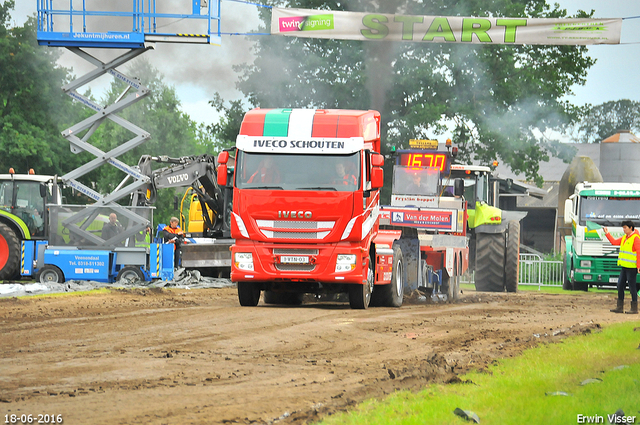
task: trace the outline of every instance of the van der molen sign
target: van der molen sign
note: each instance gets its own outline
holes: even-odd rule
[[[620,44],[622,18],[597,19],[569,18],[565,19],[545,18],[474,17],[444,16],[423,16],[300,9],[286,8],[272,8],[271,33],[278,35],[314,38],[325,38],[351,40],[372,40],[442,43],[493,44],[581,45],[604,44]]]

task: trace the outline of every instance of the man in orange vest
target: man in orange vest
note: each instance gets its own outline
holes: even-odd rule
[[[280,183],[280,174],[274,164],[273,158],[267,156],[263,160],[255,173],[251,175],[247,183]]]
[[[174,268],[178,268],[181,254],[181,244],[185,243],[184,238],[185,234],[179,226],[179,219],[176,217],[171,217],[169,226],[166,226],[163,230],[163,237],[164,243],[174,243]]]
[[[637,289],[636,280],[638,272],[640,272],[640,259],[638,255],[640,251],[640,233],[636,230],[633,222],[629,220],[622,221],[622,228],[625,235],[617,239],[613,238],[606,227],[603,228],[605,235],[611,244],[615,246],[620,246],[618,258],[618,264],[621,268],[617,286],[618,291],[617,308],[609,311],[616,313],[623,313],[624,297],[625,289],[628,284],[631,295],[631,307],[627,314],[638,314],[637,293]]]

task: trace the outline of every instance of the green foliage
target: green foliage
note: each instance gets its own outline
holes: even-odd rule
[[[238,87],[255,107],[302,107],[376,109],[382,113],[385,154],[391,146],[402,147],[411,138],[437,137],[453,126],[454,141],[460,148],[461,161],[476,159],[486,163],[499,159],[530,179],[542,183],[538,173],[540,161],[548,160],[547,150],[558,155],[571,154],[540,135],[548,130],[562,130],[577,117],[578,110],[560,99],[571,92],[570,87],[575,84],[584,84],[587,71],[594,63],[584,46],[526,46],[366,42],[280,37],[263,37],[258,40],[255,63],[237,68],[241,75]],[[537,17],[564,17],[568,14],[557,5],[552,8],[543,0],[503,0],[499,1],[469,0],[453,2],[447,0],[368,3],[363,1],[347,3],[330,0],[275,0],[274,5],[315,9],[373,11],[419,15]],[[269,13],[262,16],[268,28]]]
[[[0,148],[3,154],[0,160],[0,172],[6,173],[11,166],[19,173],[27,173],[30,167],[40,174],[60,174],[61,169],[67,169],[80,163],[77,159],[68,155],[68,144],[64,144],[59,132],[74,122],[80,121],[86,114],[79,105],[74,105],[60,88],[69,81],[69,71],[57,65],[56,61],[60,55],[60,50],[55,48],[45,48],[38,46],[36,38],[36,20],[31,16],[22,27],[9,28],[10,12],[14,6],[14,0],[0,3],[0,61],[1,65],[0,80]]]
[[[576,139],[583,143],[598,143],[610,136],[625,130],[630,130],[636,133],[640,132],[640,102],[624,99],[622,100],[606,102],[600,105],[593,106],[589,105],[584,109],[581,120],[575,125]]]
[[[213,100],[208,103],[217,111],[220,116],[218,123],[206,127],[207,134],[210,136],[210,145],[218,152],[231,147],[235,146],[236,137],[239,133],[242,120],[246,111],[243,107],[241,100],[237,100],[231,101],[229,106],[227,107],[219,93],[216,93]]]
[[[323,424],[461,424],[466,422],[452,413],[456,407],[475,412],[482,423],[501,424],[543,423],[556,424],[576,423],[577,414],[606,416],[621,408],[629,416],[637,416],[637,396],[640,386],[637,377],[640,373],[640,353],[637,349],[637,339],[633,337],[636,322],[613,325],[596,334],[587,334],[566,340],[559,344],[543,345],[527,351],[520,357],[501,360],[483,372],[473,372],[459,378],[468,384],[434,385],[417,394],[398,392],[380,402],[373,400],[364,403],[351,413],[339,414],[325,420]],[[580,383],[589,378],[600,378],[602,382],[581,386]],[[547,396],[546,393],[561,392],[571,393],[571,396]],[[615,369],[619,366],[629,367]]]

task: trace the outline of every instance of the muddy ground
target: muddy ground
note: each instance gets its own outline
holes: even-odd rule
[[[401,309],[373,308],[363,311],[351,310],[347,303],[307,303],[301,307],[260,306],[253,308],[239,307],[235,288],[190,290],[144,289],[121,290],[78,296],[0,299],[0,414],[60,415],[66,424],[261,424],[266,423],[297,424],[310,423],[335,412],[346,410],[368,397],[379,397],[398,389],[418,390],[430,382],[456,382],[458,375],[472,368],[482,369],[497,359],[515,356],[528,347],[595,330],[614,321],[638,320],[638,316],[618,315],[608,312],[616,302],[613,294],[589,293],[554,295],[531,292],[491,294],[466,291],[455,304],[406,303]]]

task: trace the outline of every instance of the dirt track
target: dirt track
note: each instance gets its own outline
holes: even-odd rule
[[[368,397],[378,397],[397,389],[418,389],[429,382],[456,381],[456,375],[471,368],[483,368],[495,359],[513,356],[533,345],[592,330],[615,321],[638,320],[637,316],[611,314],[608,310],[616,302],[612,295],[584,293],[553,295],[524,292],[513,294],[490,294],[466,292],[457,304],[408,304],[399,309],[374,308],[364,311],[351,310],[346,303],[318,303],[295,307],[264,306],[239,308],[234,288],[190,290],[132,290],[81,296],[0,300],[1,339],[0,412],[4,420],[4,414],[61,414],[65,424],[162,424],[259,423],[305,424],[337,411],[344,410]]]

